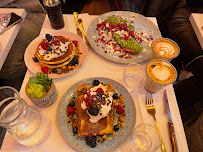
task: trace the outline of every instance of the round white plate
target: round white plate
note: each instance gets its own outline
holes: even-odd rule
[[[79,42],[78,43],[80,51],[82,54],[80,55],[79,62],[78,66],[73,70],[69,71],[68,73],[58,74],[49,74],[49,77],[52,78],[60,78],[69,75],[79,69],[80,67],[83,63],[86,57],[87,53],[87,47],[83,39],[79,36],[73,33],[69,32],[55,31],[57,32],[51,33],[46,33],[54,36],[63,36],[71,40],[75,40]],[[37,72],[41,72],[41,67],[39,63],[38,62],[34,62],[32,58],[33,58],[37,48],[42,39],[46,38],[45,37],[45,35],[41,35],[33,40],[29,45],[26,50],[24,56],[25,63],[27,67],[32,73],[36,74]]]
[[[143,42],[141,43],[142,47],[146,49],[146,52],[141,53],[141,52],[137,55],[131,55],[132,58],[131,59],[119,58],[119,55],[112,54],[106,53],[104,51],[106,47],[104,43],[97,44],[99,43],[94,41],[99,37],[98,32],[95,32],[96,29],[100,19],[102,20],[106,20],[109,16],[113,16],[113,15],[124,18],[134,26],[134,31],[138,33],[144,32],[148,34],[146,35],[150,35],[154,38],[153,39],[161,38],[161,34],[159,30],[155,24],[145,17],[139,14],[133,12],[123,11],[112,11],[114,12],[109,12],[102,15],[97,18],[93,21],[89,27],[87,35],[90,44],[95,51],[102,56],[110,60],[120,63],[132,63],[136,62],[138,63],[147,60],[151,55],[151,47],[149,47],[149,42]],[[134,18],[134,22],[132,24],[130,18]],[[95,36],[96,38],[96,39],[94,38]],[[102,48],[103,46],[104,48],[104,49]]]

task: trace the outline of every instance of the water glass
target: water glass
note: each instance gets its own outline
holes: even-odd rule
[[[0,126],[7,129],[7,130],[12,136],[16,141],[25,146],[32,147],[36,146],[42,143],[49,135],[51,131],[51,123],[49,119],[39,110],[35,108],[30,106],[22,99],[21,98],[17,90],[11,87],[3,86],[5,87],[0,87]]]
[[[143,78],[145,75],[145,70],[140,64],[134,63],[129,63],[131,64],[127,64],[124,69],[123,77],[123,81],[125,86],[128,90],[130,92],[136,92],[143,86],[141,86]]]
[[[157,129],[149,124],[147,124],[143,123],[143,124],[138,125],[135,129],[131,137],[130,146],[132,151],[135,152],[152,152],[156,151],[160,147],[161,143],[159,134]]]

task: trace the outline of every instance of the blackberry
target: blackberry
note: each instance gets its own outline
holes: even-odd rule
[[[74,127],[73,130],[72,130],[74,135],[78,133],[78,131],[77,127]]]
[[[54,73],[58,73],[58,72],[57,68],[55,68],[51,71]]]
[[[38,62],[38,58],[36,57],[34,57],[32,58],[34,62]]]
[[[102,94],[101,93],[97,93],[97,96],[101,98],[102,100]]]
[[[114,127],[114,131],[118,131],[119,129],[119,125],[115,125]]]
[[[51,41],[52,37],[50,34],[46,34],[45,36],[49,43]]]
[[[75,103],[73,101],[69,103],[69,106],[75,107]]]
[[[97,116],[99,112],[99,109],[97,108],[93,108],[95,107],[90,106],[88,110],[89,114],[95,116]]]
[[[50,51],[51,53],[52,49],[49,45],[48,47],[48,51]]]
[[[79,63],[78,56],[76,54],[70,62],[70,65],[73,66],[74,66]]]
[[[113,99],[118,99],[118,94],[116,93],[113,94]]]
[[[94,80],[92,83],[93,86],[98,86],[100,83],[100,81],[98,80]]]
[[[92,148],[96,147],[97,143],[96,140],[96,136],[90,136],[86,137],[86,144]]]

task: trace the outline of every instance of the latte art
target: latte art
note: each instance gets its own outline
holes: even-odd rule
[[[159,56],[166,58],[173,58],[177,56],[178,56],[179,52],[179,48],[177,44],[171,40],[170,39],[162,38],[161,39],[155,40],[152,44],[152,48],[154,52],[155,53]]]
[[[159,61],[154,61],[150,63],[147,67],[147,73],[150,78],[154,81],[162,84],[168,84],[173,82],[176,78],[177,74],[175,69],[169,64],[164,61],[158,60]]]

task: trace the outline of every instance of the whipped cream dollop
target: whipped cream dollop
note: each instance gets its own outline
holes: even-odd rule
[[[64,43],[63,43],[60,41],[58,45],[53,45],[49,46],[53,49],[51,51],[45,50],[41,47],[41,44],[38,49],[40,55],[42,55],[44,60],[49,61],[56,58],[63,56],[68,50],[68,47],[70,43],[70,41],[68,41]]]
[[[107,116],[109,113],[111,109],[111,106],[113,101],[113,97],[112,97],[114,93],[112,92],[108,92],[107,86],[105,86],[100,83],[98,86],[95,86],[89,89],[91,90],[87,91],[89,92],[91,97],[93,95],[97,96],[95,95],[97,94],[96,90],[99,88],[102,88],[104,92],[105,93],[101,96],[104,97],[105,97],[105,102],[106,100],[105,104],[101,104],[101,107],[97,116],[94,116],[88,113],[88,110],[87,110],[87,114],[88,114],[90,118],[89,121],[92,123],[96,123],[101,119]],[[85,102],[83,99],[83,102],[81,104],[82,109],[85,110],[88,108],[87,107]],[[84,95],[84,99],[88,96],[87,95],[87,94]],[[94,100],[96,100],[96,97],[95,97]]]

